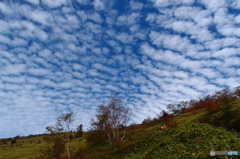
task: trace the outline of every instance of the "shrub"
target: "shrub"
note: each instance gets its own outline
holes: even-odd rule
[[[197,114],[198,114],[202,111],[198,110],[195,110],[190,113],[194,115]]]
[[[229,129],[233,129],[238,132],[240,133],[240,125],[239,127],[240,123],[240,118],[234,120],[232,120],[234,121],[230,123],[227,127]]]
[[[13,140],[11,139],[13,138],[9,138],[5,140],[10,141]]]
[[[104,141],[107,141],[108,139],[108,138],[105,132],[103,131],[92,130],[92,131],[87,132],[85,136],[87,144],[88,143],[93,143],[91,144],[100,142]]]
[[[71,140],[75,137],[71,134],[69,136],[70,141]]]
[[[50,146],[47,146],[45,150],[43,150],[43,156],[47,156],[44,158],[49,159],[56,159],[54,158],[58,159],[62,156],[65,151],[65,142],[63,137],[58,135],[59,134],[51,134],[51,135],[44,138],[44,140],[48,143],[54,143]]]
[[[82,159],[86,158],[86,157],[88,153],[87,149],[85,148],[79,148],[77,152],[75,153],[74,158],[78,159]]]
[[[14,138],[12,141],[11,139],[11,144],[15,144],[16,142],[16,140]]]
[[[175,116],[172,114],[171,114],[167,115],[167,116],[163,118],[163,121],[169,121],[173,120]]]
[[[2,143],[3,145],[8,144],[7,140],[3,140]]]

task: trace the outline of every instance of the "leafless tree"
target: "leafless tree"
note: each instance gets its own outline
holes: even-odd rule
[[[71,128],[70,130],[70,126],[74,120],[73,117],[73,112],[65,114],[64,114],[58,117],[55,126],[50,126],[46,127],[47,131],[53,133],[51,134],[56,133],[64,133],[65,135],[65,136],[67,143],[67,149],[68,157],[69,159],[71,158],[70,151],[70,137],[69,139]]]
[[[98,130],[103,131],[105,132],[108,138],[111,145],[112,145],[116,142],[121,141],[125,138],[126,134],[127,126],[129,123],[132,113],[130,108],[126,107],[122,99],[115,94],[110,96],[108,105],[99,105],[96,110],[97,112],[96,116],[96,120],[91,119],[91,124],[94,130]],[[119,134],[122,129],[123,133],[121,135]]]

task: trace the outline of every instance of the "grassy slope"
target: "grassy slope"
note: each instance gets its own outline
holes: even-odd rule
[[[11,141],[8,141],[8,143],[3,145],[0,145],[0,159],[29,159],[34,158],[40,155],[40,151],[47,145],[43,140],[43,135],[39,135],[41,136],[36,136],[24,138],[16,139],[17,144],[11,144]],[[77,148],[85,143],[83,141],[81,138],[76,139],[72,140],[71,145],[71,147]],[[39,142],[40,140],[40,144]]]
[[[151,127],[144,129],[131,130],[129,134],[122,144],[118,149],[111,149],[106,143],[105,145],[89,147],[88,151],[87,159],[105,159],[112,158],[139,159],[157,159],[168,158],[172,159],[185,158],[223,158],[221,157],[230,158],[239,158],[239,156],[215,156],[213,157],[209,155],[211,150],[220,151],[238,151],[240,154],[240,134],[233,131],[228,131],[220,127],[213,126],[206,123],[200,123],[206,116],[211,115],[217,118],[221,112],[217,112],[212,114],[208,114],[206,111],[202,111],[196,114],[190,113],[182,114],[176,117],[171,123],[177,122],[177,126],[171,128],[165,131],[160,130],[161,123]],[[240,100],[234,103],[233,111],[240,117]],[[235,120],[235,117],[232,119]]]
[[[87,154],[86,159],[92,159],[96,158],[99,159],[103,158],[110,159],[119,158],[134,159],[134,158],[138,159],[143,158],[143,159],[172,158],[217,158],[219,157],[211,157],[209,154],[210,150],[223,151],[238,151],[240,154],[240,146],[239,133],[231,132],[221,128],[217,128],[205,123],[200,123],[200,119],[207,115],[204,111],[197,114],[188,113],[177,116],[174,120],[177,124],[177,126],[161,132],[160,127],[161,123],[145,129],[136,129],[129,131],[128,135],[122,144],[115,148],[110,147],[108,143],[103,143],[98,145],[86,146],[84,141],[81,138],[72,140],[71,146],[77,149],[82,148],[83,153]],[[0,145],[0,159],[28,159],[33,158],[39,155],[39,151],[47,144],[42,141],[43,136],[35,136],[22,139],[17,139],[17,144],[11,144],[9,140],[7,145]],[[240,100],[234,103],[233,111],[240,113]],[[237,158],[237,156],[233,156],[233,158]],[[39,143],[38,144],[39,140],[43,142]]]

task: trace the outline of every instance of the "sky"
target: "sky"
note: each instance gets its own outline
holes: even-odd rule
[[[123,99],[127,107],[131,108],[133,113],[132,122],[139,123],[147,117],[154,117],[166,108],[168,104],[199,98],[227,87],[233,88],[240,85],[240,0],[235,0],[0,0],[0,138],[14,137],[18,135],[23,136],[45,133],[46,127],[54,124],[58,116],[73,111],[75,121],[71,128],[75,128],[82,123],[85,130],[89,129],[90,121],[96,114],[95,110],[98,105],[107,103],[107,96],[116,93]]]

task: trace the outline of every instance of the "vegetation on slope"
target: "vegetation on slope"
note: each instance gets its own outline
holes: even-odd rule
[[[130,126],[121,128],[119,133],[122,133],[127,127],[127,133],[125,139],[121,141],[116,140],[116,142],[112,145],[109,143],[108,138],[104,132],[100,130],[92,130],[84,133],[84,137],[80,137],[74,132],[68,137],[71,139],[70,146],[71,159],[116,159],[114,158],[136,159],[179,158],[237,158],[240,156],[210,156],[210,150],[221,151],[236,151],[240,152],[240,90],[238,86],[237,88],[233,90],[226,89],[207,96],[198,100],[183,102],[169,106],[171,114],[164,112],[160,115],[152,119],[149,118],[144,120],[141,124],[131,124]],[[0,140],[0,159],[30,159],[43,158],[42,153],[48,145],[43,139],[50,135],[43,135]],[[170,128],[167,130],[161,130],[161,124],[165,124]],[[58,158],[64,159],[68,157],[66,152]]]

